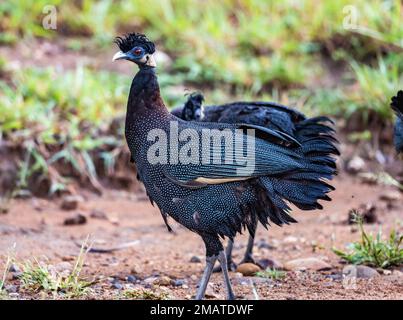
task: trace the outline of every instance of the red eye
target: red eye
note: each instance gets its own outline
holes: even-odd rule
[[[142,52],[142,50],[140,49],[135,49],[134,52],[135,55],[140,55]]]

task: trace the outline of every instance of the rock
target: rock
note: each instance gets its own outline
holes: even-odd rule
[[[18,272],[20,272],[20,267],[19,269],[18,265],[14,264],[11,264],[9,267],[9,272],[13,273]]]
[[[131,283],[135,283],[137,279],[135,276],[131,275],[130,274],[127,278],[127,281]]]
[[[72,217],[68,218],[67,217],[64,221],[64,225],[81,225],[86,223],[87,222],[87,218],[82,214],[80,213],[78,213]]]
[[[60,259],[62,259],[62,261],[75,261],[76,259],[76,257],[72,256],[64,256]]]
[[[386,191],[382,193],[381,194],[379,198],[384,201],[389,202],[394,202],[399,201],[402,197],[399,191],[391,190],[390,191]]]
[[[123,285],[119,282],[118,281],[114,281],[112,284],[112,288],[120,290],[123,289]]]
[[[200,258],[196,256],[192,256],[190,260],[191,263],[201,263],[201,259]]]
[[[239,265],[238,266],[236,270],[236,271],[242,273],[242,275],[247,276],[254,276],[256,272],[258,272],[261,270],[260,267],[252,263],[243,263]]]
[[[17,272],[13,272],[12,275],[12,280],[16,280],[21,278],[23,274],[23,272],[19,271]]]
[[[9,297],[14,298],[18,298],[19,297],[19,293],[9,293]]]
[[[327,263],[320,259],[313,257],[309,257],[307,258],[303,258],[291,260],[285,263],[284,266],[285,270],[292,271],[310,270],[315,271],[327,270],[331,269],[331,265]]]
[[[193,273],[190,277],[191,280],[193,281],[197,281],[198,279],[199,278],[195,275]]]
[[[265,258],[257,261],[257,264],[264,270],[268,268],[273,269],[282,270],[284,267],[282,263],[274,259],[269,259]]]
[[[167,286],[171,285],[171,278],[167,276],[163,276],[161,277],[156,279],[153,283],[154,284],[162,286]]]
[[[346,169],[349,172],[354,174],[357,173],[364,171],[366,167],[366,164],[364,160],[360,157],[356,155],[349,161],[348,161]]]
[[[17,286],[10,284],[11,285],[6,285],[4,289],[9,293],[15,293],[19,290],[17,290]]]
[[[219,294],[216,293],[212,287],[208,285],[205,292],[205,297],[207,298],[220,299],[220,298]]]
[[[330,274],[325,276],[325,278],[328,278],[334,281],[336,281],[341,280],[343,276],[341,275],[343,274],[338,273],[336,274]]]
[[[298,242],[298,238],[293,236],[288,236],[284,238],[283,241],[284,243],[289,244],[293,244]]]
[[[374,269],[370,267],[362,265],[348,265],[344,267],[342,272],[344,276],[354,277],[367,279],[379,276],[380,275],[377,270]]]
[[[83,202],[84,201],[82,197],[78,195],[66,195],[63,199],[61,203],[61,209],[66,210],[74,210],[78,208],[79,203]]]
[[[155,277],[149,277],[145,279],[142,281],[146,284],[147,284],[151,285],[155,283],[155,281],[159,278]]]
[[[104,212],[100,210],[95,209],[91,211],[90,216],[91,218],[104,220],[108,220],[108,218],[105,212]]]
[[[136,266],[132,266],[131,268],[131,272],[133,275],[137,275],[141,273],[141,271],[140,267],[135,265]]]
[[[181,286],[183,287],[186,283],[184,279],[174,279],[176,280],[171,280],[171,284],[174,286]]]

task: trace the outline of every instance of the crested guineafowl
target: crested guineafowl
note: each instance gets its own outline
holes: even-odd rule
[[[237,124],[190,122],[180,119],[169,113],[161,97],[153,56],[155,45],[143,35],[133,33],[123,37],[117,37],[116,42],[121,51],[115,54],[113,60],[125,59],[137,64],[139,70],[132,82],[127,105],[125,136],[140,179],[143,183],[150,200],[158,206],[164,218],[169,216],[202,238],[206,249],[206,266],[196,296],[197,300],[203,298],[214,264],[218,258],[222,269],[227,297],[231,299],[235,298],[228,273],[226,257],[221,240],[225,238],[232,239],[246,228],[253,235],[257,221],[266,227],[271,223],[281,225],[296,222],[290,215],[289,202],[303,209],[319,208],[318,199],[330,200],[327,193],[334,189],[323,179],[330,179],[335,173],[335,169],[329,166],[330,160],[328,155],[324,155],[317,150],[331,147],[317,138],[308,139],[303,145],[294,138],[280,131],[243,123]]]
[[[271,129],[281,131],[293,137],[303,145],[307,141],[311,139],[317,139],[323,145],[315,151],[324,156],[335,155],[340,155],[337,149],[334,145],[337,141],[334,137],[334,130],[326,124],[333,122],[327,117],[320,117],[308,118],[300,112],[287,106],[272,102],[235,102],[221,105],[203,106],[204,97],[201,93],[196,92],[189,95],[188,99],[183,107],[176,108],[170,112],[183,120],[190,121],[215,122],[228,123],[244,123],[262,126]],[[252,253],[254,244],[254,237],[250,235],[243,259],[240,263],[249,262],[255,263]],[[232,260],[232,248],[234,243],[230,240],[226,249],[228,268],[232,270],[236,270],[236,265]],[[336,162],[335,158],[328,157],[328,166],[335,168]],[[313,209],[322,208],[319,206]],[[214,270],[219,271],[220,267]]]
[[[403,153],[403,91],[401,90],[395,95],[397,96],[392,97],[391,106],[394,111],[395,112],[397,117],[394,128],[394,144],[396,149],[398,153]]]

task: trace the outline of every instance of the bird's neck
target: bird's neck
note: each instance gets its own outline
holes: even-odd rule
[[[127,108],[127,120],[131,120],[154,113],[163,114],[168,114],[168,111],[164,104],[160,94],[160,90],[155,68],[147,66],[142,66],[132,81]]]

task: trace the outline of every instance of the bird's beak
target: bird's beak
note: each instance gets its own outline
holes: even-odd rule
[[[118,52],[113,56],[112,61],[120,60],[123,59],[127,59],[128,57],[124,52],[120,51]]]
[[[157,66],[153,55],[151,54],[147,56],[147,60],[146,65],[153,67],[156,67]]]

